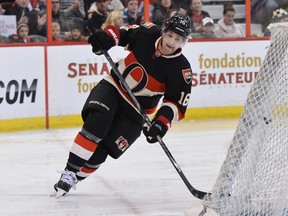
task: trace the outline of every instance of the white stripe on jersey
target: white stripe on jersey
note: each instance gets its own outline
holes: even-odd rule
[[[131,101],[127,99],[126,95],[123,94],[121,90],[119,90],[117,84],[111,76],[109,75],[110,76],[106,76],[104,79],[114,86],[115,86],[118,91],[122,97],[124,99],[140,114],[141,114],[137,107],[135,106],[134,105],[134,104],[130,102]],[[153,114],[147,114],[147,115],[149,118],[153,116]]]

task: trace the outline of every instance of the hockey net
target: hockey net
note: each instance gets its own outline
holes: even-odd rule
[[[204,206],[212,209],[221,216],[281,216],[288,215],[288,57],[287,53],[288,43],[288,25],[279,23],[269,26],[271,33],[271,43],[258,75],[249,93],[237,128],[216,182],[211,191],[211,195],[206,197],[203,202]]]

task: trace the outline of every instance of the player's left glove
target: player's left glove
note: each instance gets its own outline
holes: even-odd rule
[[[146,140],[150,143],[154,143],[158,141],[157,138],[158,134],[161,138],[165,135],[169,128],[165,123],[157,118],[156,119],[152,121],[152,126],[149,128],[148,126],[144,126],[143,131],[144,135],[146,136]]]
[[[116,46],[118,45],[119,41],[120,34],[118,29],[114,26],[108,26],[103,30],[105,31],[101,30],[94,33],[88,38],[88,43],[90,43],[92,47],[92,51],[98,55],[100,55],[103,53],[100,51],[104,50],[108,51],[111,47]]]

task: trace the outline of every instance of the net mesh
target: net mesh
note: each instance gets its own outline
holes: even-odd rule
[[[203,204],[211,208],[221,216],[281,216],[288,215],[288,105],[288,58],[287,54],[288,42],[288,24],[273,24],[270,26],[271,34],[271,43],[259,73],[249,93],[237,128],[216,182],[212,189],[210,196],[204,199]]]

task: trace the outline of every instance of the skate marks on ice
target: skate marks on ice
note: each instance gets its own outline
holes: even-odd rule
[[[0,168],[2,174],[0,184],[1,189],[0,198],[0,215],[7,216],[55,215],[59,216],[66,215],[88,216],[92,215],[107,216],[128,216],[132,215],[151,216],[183,216],[185,210],[200,202],[191,195],[161,148],[158,144],[148,144],[143,136],[118,160],[108,158],[98,171],[82,182],[77,183],[76,191],[72,190],[66,195],[57,199],[48,196],[54,191],[53,186],[58,180],[60,176],[56,171],[64,168],[72,142],[79,128],[68,129],[48,130],[0,134]],[[186,132],[173,131],[163,139],[188,179],[195,188],[202,190],[209,190],[215,181],[219,170],[225,156],[227,143],[232,139],[233,130],[185,131]]]

